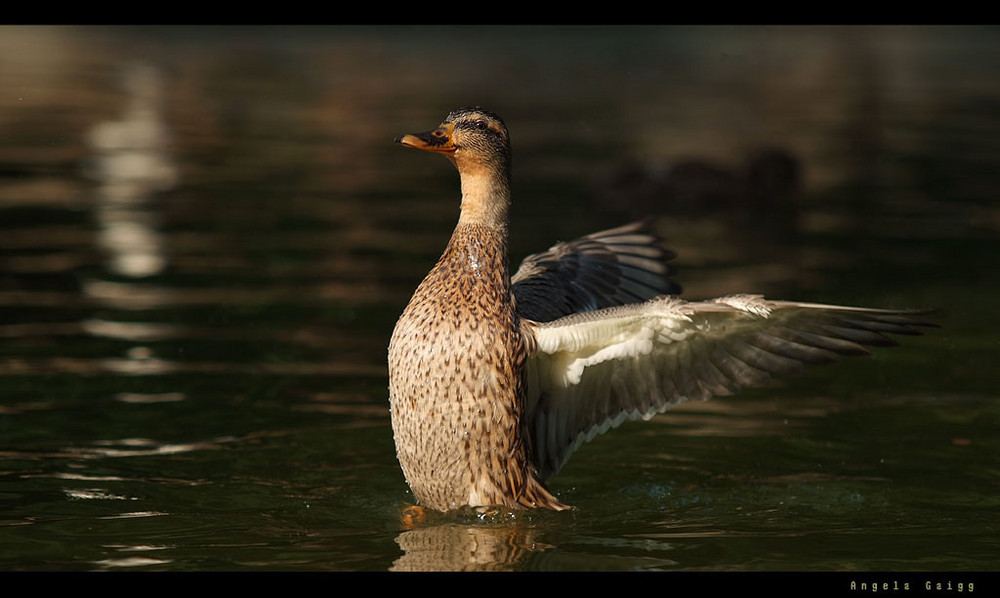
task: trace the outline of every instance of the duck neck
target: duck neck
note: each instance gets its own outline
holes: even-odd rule
[[[510,282],[507,258],[508,228],[508,214],[510,203],[509,179],[506,172],[486,169],[474,170],[463,168],[461,172],[462,200],[460,217],[442,261],[470,275],[467,281],[477,281],[485,284],[485,289],[499,291],[509,296]]]
[[[462,198],[459,225],[475,225],[485,227],[501,233],[505,241],[508,228],[508,217],[511,198],[509,179],[509,168],[493,168],[482,167],[470,169],[466,168],[461,170],[461,182]]]

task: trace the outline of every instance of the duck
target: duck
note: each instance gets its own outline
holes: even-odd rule
[[[423,133],[399,135],[395,140],[400,145],[442,155],[457,168],[462,193],[458,221],[440,258],[417,287],[396,323],[388,347],[389,406],[397,459],[421,513],[426,509],[442,512],[465,508],[570,510],[546,485],[581,445],[628,420],[648,419],[680,403],[727,395],[800,371],[807,365],[831,363],[844,356],[869,354],[869,348],[896,344],[890,335],[920,335],[924,311],[864,308],[767,299],[757,294],[735,294],[702,301],[682,300],[672,265],[675,254],[664,248],[650,221],[639,221],[556,244],[546,251],[528,256],[512,275],[508,263],[509,212],[511,205],[511,144],[507,126],[498,115],[479,106],[452,110],[436,128]]]

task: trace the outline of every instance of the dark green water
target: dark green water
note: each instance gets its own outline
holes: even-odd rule
[[[288,29],[141,29],[0,27],[0,384],[0,570],[365,570],[976,571],[995,569],[1000,556],[999,241],[1000,224],[1000,33],[992,28]],[[463,513],[407,532],[397,516],[412,500],[395,460],[387,404],[385,348],[397,314],[441,251],[457,217],[458,179],[446,160],[393,145],[396,134],[430,129],[453,107],[483,103],[505,117],[514,142],[513,255],[516,259],[565,239],[651,215],[676,252],[685,295],[698,298],[733,292],[763,292],[773,297],[883,307],[938,307],[940,328],[893,348],[735,397],[688,405],[648,422],[628,424],[582,448],[550,486],[577,510],[485,522]]]

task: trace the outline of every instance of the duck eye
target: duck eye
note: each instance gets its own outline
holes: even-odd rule
[[[486,123],[483,121],[476,121],[474,127],[478,130],[482,131],[486,129],[487,127]]]

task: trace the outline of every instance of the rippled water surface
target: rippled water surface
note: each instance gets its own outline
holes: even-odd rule
[[[1000,555],[1000,405],[997,393],[1000,204],[1000,34],[991,28],[236,28],[3,28],[0,35],[0,435],[0,568],[7,570],[747,570],[962,571],[995,569]],[[576,511],[484,518],[463,512],[405,530],[398,515],[412,500],[395,460],[387,404],[385,350],[396,316],[442,250],[457,217],[458,179],[446,160],[393,145],[395,135],[429,129],[454,107],[480,103],[505,116],[514,144],[513,259],[554,243],[649,215],[678,255],[679,278],[693,299],[746,290],[783,298],[890,307],[938,307],[940,328],[886,350],[735,397],[681,407],[649,422],[627,424],[580,449],[550,487]]]

